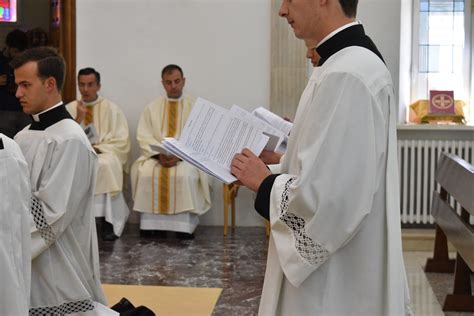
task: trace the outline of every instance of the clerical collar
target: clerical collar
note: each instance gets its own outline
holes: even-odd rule
[[[102,99],[100,96],[96,96],[98,97],[94,100],[89,102],[82,101],[82,104],[87,107],[88,106],[93,106],[99,103]]]
[[[324,39],[320,43],[316,49],[317,52],[321,57],[317,66],[322,66],[326,60],[336,53],[345,48],[353,46],[359,46],[367,49],[371,51],[375,54],[385,63],[382,56],[373,42],[365,33],[363,26],[357,22],[350,23],[335,31],[330,34]]]
[[[30,126],[29,130],[44,130],[54,124],[64,119],[73,119],[67,110],[62,102],[52,107],[47,109],[47,110],[32,116],[37,116],[36,118],[34,117],[34,122]]]
[[[182,94],[179,98],[171,98],[167,96],[166,97],[167,101],[176,102],[180,102],[178,101],[182,100],[183,96]]]
[[[39,116],[63,104],[61,100],[60,102],[51,107],[50,107],[45,110],[41,112],[36,114],[32,114],[32,117],[35,122],[39,122],[40,121]]]
[[[338,28],[330,33],[321,40],[316,46],[317,47],[318,47],[330,38],[334,36],[336,34],[347,28],[352,26],[361,24],[360,21],[353,21],[355,22],[348,23]]]

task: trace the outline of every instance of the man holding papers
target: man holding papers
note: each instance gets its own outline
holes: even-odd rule
[[[167,95],[158,98],[147,106],[141,116],[137,130],[137,139],[141,148],[141,157],[133,164],[131,173],[134,204],[134,210],[141,213],[140,224],[140,230],[145,235],[149,235],[159,231],[163,232],[170,231],[177,232],[177,238],[193,238],[193,233],[199,222],[198,216],[210,209],[210,192],[208,178],[206,174],[186,162],[180,161],[177,157],[166,152],[161,145],[164,137],[171,137],[178,138],[191,110],[193,102],[189,96],[183,96],[183,89],[186,82],[181,68],[176,65],[168,65],[162,71],[162,83]],[[150,149],[150,145],[154,145],[155,150]]]
[[[275,150],[283,141],[283,133],[265,122],[257,118],[249,112],[234,104],[230,110],[198,97],[178,140],[174,138],[164,138],[163,145],[165,149],[210,175],[225,183],[231,183],[238,180],[230,173],[231,162],[235,155],[245,148],[249,148],[253,153],[258,154],[265,148],[269,150]]]
[[[301,98],[279,174],[272,174],[260,159],[246,149],[232,160],[232,173],[246,186],[257,193],[255,204],[257,211],[270,221],[271,229],[267,266],[260,306],[259,315],[404,315],[410,312],[401,244],[396,140],[397,106],[390,74],[376,46],[365,33],[362,25],[355,21],[357,0],[283,0],[279,15],[286,18],[298,38],[314,40],[320,59]]]

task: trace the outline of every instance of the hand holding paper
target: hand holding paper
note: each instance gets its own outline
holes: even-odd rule
[[[264,179],[271,173],[259,157],[263,149],[267,150],[262,157],[269,163],[279,163],[281,153],[274,152],[286,147],[287,136],[293,125],[262,107],[251,113],[235,105],[229,110],[201,98],[197,98],[179,139],[165,138],[161,145],[149,145],[154,152],[172,154],[226,183],[231,183],[241,179],[242,184],[256,191]]]
[[[230,111],[203,99],[199,98],[196,102],[190,114],[179,139],[169,138],[165,138],[162,144],[167,151],[177,156],[207,173],[226,183],[231,183],[237,180],[230,172],[231,163],[234,156],[246,147],[256,155],[259,155],[268,142],[270,136],[264,135],[262,124],[258,124],[253,120],[247,119],[247,115],[242,114],[240,111]]]
[[[267,176],[271,175],[271,173],[261,159],[256,156],[249,149],[244,149],[241,154],[237,154],[232,161],[231,167],[231,171],[234,176],[245,186],[251,190],[257,192],[260,186],[263,181]]]

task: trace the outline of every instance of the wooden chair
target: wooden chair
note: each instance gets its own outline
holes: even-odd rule
[[[425,272],[435,272],[450,273],[454,271],[454,289],[452,294],[447,295],[443,307],[443,311],[469,311],[474,312],[474,298],[471,287],[471,274],[474,269],[474,230],[469,222],[470,216],[474,216],[474,166],[454,155],[443,153],[440,158],[436,173],[436,180],[441,187],[440,193],[434,192],[433,196],[431,212],[436,222],[436,232],[434,252],[433,258],[428,259],[425,268]],[[453,245],[457,252],[455,260],[449,260],[447,240]],[[461,206],[461,216],[452,208],[449,202],[449,195]]]
[[[233,231],[235,228],[235,199],[237,195],[240,185],[232,183],[230,184],[225,184],[224,182],[223,187],[224,211],[224,236],[227,236],[228,228],[229,206],[231,209],[231,227]],[[266,235],[268,239],[270,232],[270,226],[268,220],[266,223]]]

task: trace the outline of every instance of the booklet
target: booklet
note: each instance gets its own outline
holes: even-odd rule
[[[162,145],[158,144],[150,144],[149,146],[151,150],[157,154],[170,155],[170,154]]]
[[[263,107],[259,107],[252,112],[252,115],[265,122],[273,128],[281,132],[284,136],[282,142],[278,144],[278,146],[273,151],[286,152],[287,144],[289,135],[293,126],[293,123],[289,122],[277,115]]]
[[[255,124],[260,125],[263,129],[263,133],[269,137],[267,144],[264,149],[271,151],[276,151],[280,147],[282,143],[285,139],[285,134],[280,130],[267,123],[266,121],[260,119],[249,112],[236,105],[233,105],[230,110],[232,112],[244,120],[252,122]]]
[[[246,147],[258,156],[268,143],[270,137],[264,133],[265,127],[257,121],[247,117],[246,111],[235,106],[228,110],[202,98],[198,98],[195,103],[183,129],[179,139],[165,138],[162,144],[167,151],[207,173],[226,183],[231,183],[238,180],[231,174],[231,160]]]
[[[268,123],[268,124],[281,131],[288,137],[290,133],[293,126],[293,123],[289,122],[272,112],[262,107],[259,107],[252,112],[253,115],[262,120]]]
[[[90,124],[84,127],[84,131],[91,145],[95,145],[98,142],[99,138],[98,132],[93,123],[90,123]]]

